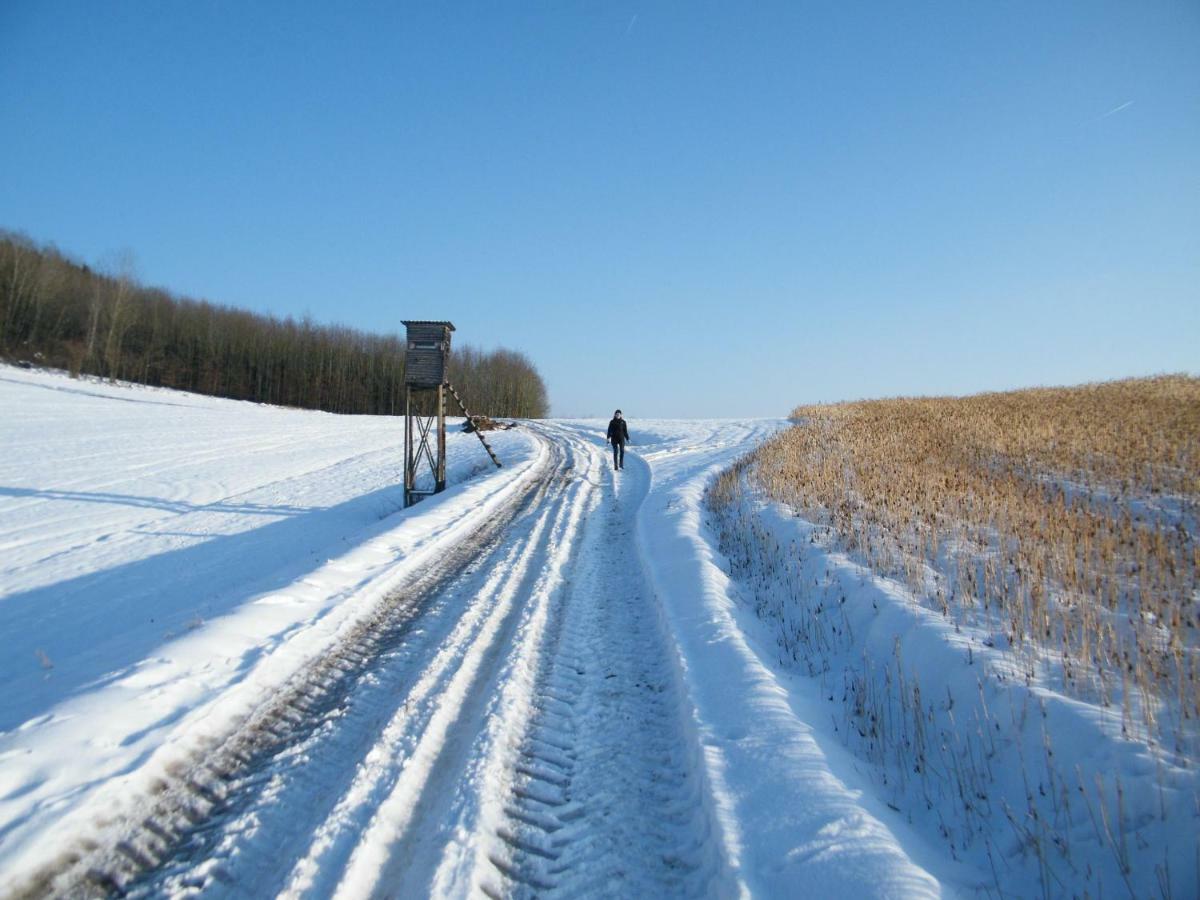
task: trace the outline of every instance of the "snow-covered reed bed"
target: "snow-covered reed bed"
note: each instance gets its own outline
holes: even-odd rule
[[[1200,877],[1197,716],[1196,522],[1200,381],[1176,377],[954,400],[899,400],[797,410],[800,426],[768,442],[716,480],[708,492],[711,527],[745,600],[767,624],[783,664],[811,675],[830,709],[829,727],[866,762],[882,798],[964,864],[975,889],[993,896],[1193,896]]]
[[[1196,537],[1200,506],[1200,378],[1166,376],[1068,388],[1032,390],[955,399],[902,399],[799,408],[793,414],[805,424],[767,443],[755,457],[754,481],[769,497],[805,512],[878,573],[901,579],[922,600],[954,620],[986,628],[995,644],[1016,651],[1026,666],[1081,699],[1123,709],[1128,727],[1185,754],[1200,710],[1200,545]]]

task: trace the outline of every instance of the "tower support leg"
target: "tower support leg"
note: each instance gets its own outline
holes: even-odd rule
[[[415,465],[416,461],[413,451],[412,391],[411,387],[405,385],[405,418],[404,441],[404,504],[407,509],[414,501],[412,493],[415,486]]]
[[[443,491],[446,486],[446,402],[444,386],[428,389],[416,388],[406,385],[405,392],[404,464],[405,507],[409,507],[425,496]],[[418,489],[418,479],[427,466],[434,488]]]
[[[438,385],[436,398],[438,422],[437,446],[437,463],[435,477],[435,492],[442,492],[446,486],[446,468],[447,446],[446,419],[445,385]]]

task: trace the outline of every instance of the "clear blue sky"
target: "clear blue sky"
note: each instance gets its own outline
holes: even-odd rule
[[[794,403],[904,393],[952,393],[1200,368],[1200,2],[1181,2],[697,3],[556,2],[480,3],[0,2],[0,223],[92,263],[130,249],[141,280],[230,305],[389,332],[405,317],[452,318],[461,341],[526,350],[547,379],[556,414],[725,415],[785,413]]]

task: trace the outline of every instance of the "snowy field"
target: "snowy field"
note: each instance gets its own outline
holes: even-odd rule
[[[402,510],[403,420],[280,409],[130,385],[111,385],[4,366],[0,374],[0,684],[0,873],[30,853],[39,858],[64,826],[71,835],[78,809],[102,809],[111,782],[139,771],[154,753],[181,735],[219,731],[228,724],[226,706],[252,702],[313,658],[401,577],[461,531],[465,518],[488,511],[529,473],[540,446],[520,429],[496,435],[493,445],[507,465],[497,472],[474,437],[451,430],[448,473],[454,488],[410,511]]]
[[[975,864],[948,855],[925,819],[897,813],[868,763],[842,740],[817,680],[798,676],[716,548],[702,500],[711,477],[786,423],[777,421],[633,421],[625,470],[614,474],[599,420],[551,420],[496,434],[497,471],[472,435],[451,433],[449,490],[403,511],[400,420],[295,411],[2,367],[0,377],[0,841],[0,893],[323,897],[517,895],[920,897],[995,895]]]

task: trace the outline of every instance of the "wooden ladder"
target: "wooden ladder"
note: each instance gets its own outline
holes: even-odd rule
[[[454,387],[448,382],[446,382],[446,387],[469,422],[473,422],[473,418],[469,412],[464,402]],[[473,430],[481,442],[483,446],[497,467],[501,467],[502,465],[480,429],[473,425]]]

